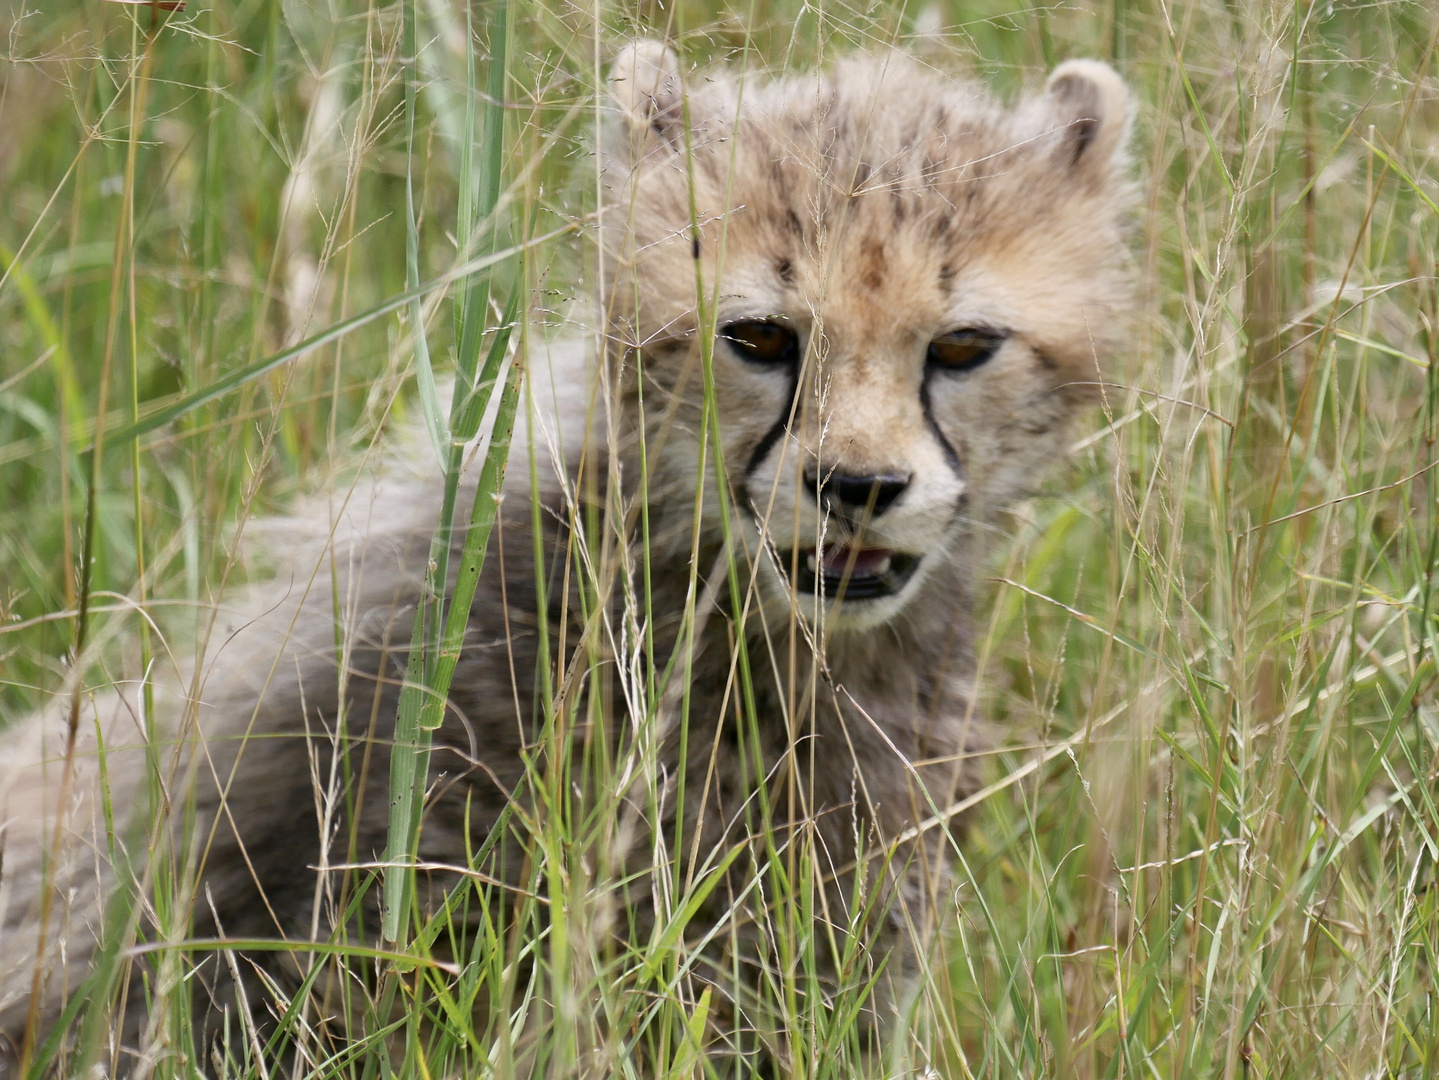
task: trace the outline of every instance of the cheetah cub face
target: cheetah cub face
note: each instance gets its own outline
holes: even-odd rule
[[[604,226],[610,334],[633,358],[650,448],[651,483],[693,493],[701,453],[706,385],[712,386],[724,463],[748,551],[761,554],[760,585],[770,600],[791,603],[836,631],[870,628],[894,618],[928,586],[976,576],[974,539],[1064,451],[1069,419],[1093,393],[1129,301],[1124,223],[1129,198],[1122,154],[1130,109],[1124,83],[1105,64],[1071,60],[1055,70],[1042,93],[1006,109],[972,85],[943,78],[896,54],[851,58],[829,74],[767,82],[751,72],[684,81],[674,53],[645,41],[621,54],[610,77],[617,121],[610,134],[606,165],[610,201]],[[704,506],[705,528],[719,536],[720,501],[711,491]]]

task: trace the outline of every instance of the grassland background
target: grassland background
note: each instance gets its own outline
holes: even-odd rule
[[[1433,577],[1439,542],[1434,493],[1439,217],[1439,16],[1430,4],[1403,2],[943,3],[545,4],[514,2],[504,159],[511,217],[543,232],[583,221],[593,206],[594,92],[606,58],[633,34],[666,34],[690,62],[730,57],[789,71],[849,48],[895,44],[1014,95],[1065,56],[1109,58],[1134,87],[1140,312],[1101,411],[1042,497],[1021,508],[990,570],[983,703],[1009,734],[973,820],[936,1039],[946,1074],[992,1077],[1430,1077],[1439,1073],[1438,725]],[[245,523],[349,472],[416,405],[405,313],[380,318],[132,440],[108,440],[98,467],[85,451],[98,430],[115,432],[406,288],[405,171],[415,174],[423,276],[454,266],[466,55],[484,69],[492,9],[478,4],[468,50],[463,8],[449,0],[416,2],[422,53],[414,155],[406,157],[400,5],[316,0],[195,0],[173,15],[92,0],[60,5],[5,3],[0,80],[0,719],[25,715],[63,687],[76,629],[88,497],[93,489],[92,637],[82,677],[93,686],[139,666],[142,616],[182,655],[208,602],[257,571],[242,544]],[[569,235],[530,258],[529,308],[535,324],[559,324],[584,292],[583,242]],[[448,300],[434,311],[428,340],[439,369],[452,351]],[[358,1077],[389,1068],[374,1051],[326,1066]]]

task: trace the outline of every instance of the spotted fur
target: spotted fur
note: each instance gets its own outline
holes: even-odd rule
[[[646,41],[625,48],[612,67],[597,302],[606,317],[597,366],[569,344],[530,364],[550,406],[531,421],[540,460],[541,550],[558,567],[587,516],[601,515],[634,572],[605,579],[597,623],[559,586],[538,614],[526,439],[521,442],[435,753],[420,856],[432,864],[459,864],[498,827],[510,832],[484,869],[516,886],[529,866],[519,808],[534,808],[522,755],[538,752],[532,695],[545,620],[564,672],[586,654],[615,667],[649,611],[657,666],[681,652],[649,732],[621,690],[594,704],[613,718],[610,747],[644,766],[608,797],[628,807],[600,866],[579,853],[565,869],[612,906],[591,932],[647,940],[672,859],[702,876],[723,852],[734,855],[684,933],[699,977],[716,987],[714,1053],[786,1055],[786,1038],[753,1007],[761,970],[774,971],[772,851],[800,851],[819,882],[816,974],[826,994],[884,972],[863,1014],[870,1031],[886,1031],[907,1004],[928,945],[954,919],[950,865],[959,825],[945,811],[975,789],[973,760],[991,741],[975,714],[972,605],[987,531],[1064,450],[1067,429],[1122,335],[1129,288],[1124,236],[1127,92],[1109,67],[1077,60],[1059,66],[1043,91],[1011,108],[895,53],[844,59],[830,74],[773,79],[731,68],[685,77],[673,52]],[[116,871],[147,883],[145,829],[167,835],[176,860],[205,851],[193,902],[194,936],[324,938],[337,920],[337,878],[312,869],[346,857],[336,838],[354,831],[358,858],[378,858],[386,843],[390,739],[404,652],[439,499],[435,486],[396,465],[352,495],[337,532],[318,503],[279,527],[292,567],[240,604],[199,676],[161,680],[162,781],[174,812],[147,808],[145,725],[132,684],[87,699],[71,775],[62,787],[65,729],[57,712],[23,723],[0,770],[5,859],[0,885],[0,1073],[14,1063],[36,970],[43,854],[61,823],[37,1010],[43,1034],[86,973]],[[798,586],[805,558],[833,550],[893,553],[913,568],[898,588],[866,600]],[[265,989],[210,956],[191,981],[213,1036],[221,1010],[255,1005]],[[936,366],[930,342],[962,329],[997,344],[972,370]],[[138,974],[119,1035],[132,1052],[153,1053],[166,1036],[148,1021]],[[758,362],[735,344],[735,325],[781,327],[785,362]],[[293,988],[302,972],[286,954],[255,954],[245,967]],[[355,789],[328,804],[314,792],[333,782],[338,745],[347,745]],[[864,970],[843,972],[829,947],[862,934]],[[588,717],[588,680],[562,681],[560,704]],[[890,484],[882,512],[835,497]],[[649,607],[642,600],[638,521],[648,528]],[[744,650],[751,693],[736,691],[737,650]],[[119,835],[107,837],[105,801],[122,809]],[[148,957],[136,964],[152,980],[170,971]],[[97,762],[97,730],[109,750],[104,783]],[[432,900],[457,879],[435,872]],[[141,905],[140,933],[158,932]],[[586,415],[597,386],[601,416]],[[610,433],[585,448],[585,431]]]

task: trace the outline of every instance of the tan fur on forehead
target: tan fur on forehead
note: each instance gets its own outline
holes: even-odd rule
[[[695,222],[704,281],[744,295],[795,289],[822,316],[827,308],[892,320],[919,317],[890,296],[961,306],[971,297],[1012,318],[1010,326],[1055,360],[1093,370],[1093,356],[1117,333],[1128,290],[1123,232],[1124,168],[1119,157],[1129,116],[1123,85],[1108,67],[1072,61],[1056,70],[1046,91],[1007,109],[976,85],[938,74],[897,53],[848,57],[829,73],[768,80],[754,72],[722,72],[688,80],[686,111],[677,98],[646,97],[642,114],[621,109],[624,138],[611,140],[607,173],[622,222],[607,230],[621,265],[616,281],[637,273],[639,289],[619,287],[615,312],[642,341],[694,329]],[[679,94],[678,68],[665,72],[654,43],[642,43],[655,77]]]

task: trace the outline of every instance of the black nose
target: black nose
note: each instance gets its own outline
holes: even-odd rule
[[[861,517],[867,514],[876,517],[886,512],[905,491],[909,483],[909,478],[892,475],[874,475],[858,476],[834,472],[822,476],[813,472],[807,472],[805,479],[808,490],[812,493],[818,490],[825,503],[831,510],[851,518]]]

